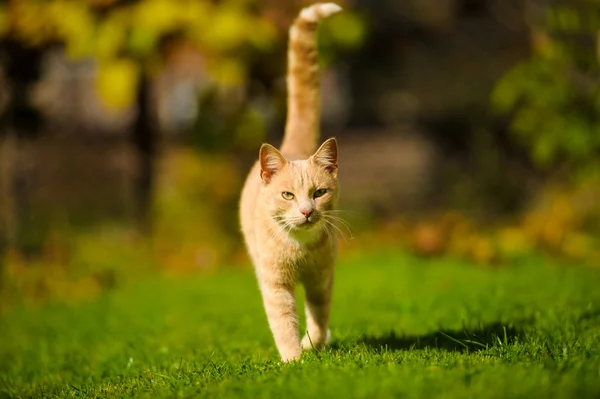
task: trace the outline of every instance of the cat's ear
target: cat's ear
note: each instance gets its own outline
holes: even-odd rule
[[[287,164],[287,160],[283,156],[276,148],[268,144],[263,144],[260,149],[259,154],[259,158],[260,162],[261,170],[260,174],[263,181],[268,184],[271,180],[274,175],[278,172]]]
[[[337,176],[338,164],[338,154],[337,143],[335,138],[330,138],[323,143],[315,153],[315,154],[310,157],[311,161],[323,167],[331,173]]]

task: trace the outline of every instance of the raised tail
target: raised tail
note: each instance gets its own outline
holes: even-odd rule
[[[281,152],[288,155],[303,157],[311,155],[317,148],[319,137],[320,115],[320,79],[317,59],[316,32],[317,26],[320,21],[340,11],[341,7],[333,3],[317,3],[302,10],[292,25],[289,32],[287,79],[288,98],[287,102],[288,110],[284,137],[281,147]]]

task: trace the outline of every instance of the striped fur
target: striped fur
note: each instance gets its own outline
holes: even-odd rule
[[[284,141],[280,152],[273,146],[265,144],[260,149],[259,160],[252,168],[244,186],[240,202],[240,220],[246,246],[253,262],[267,317],[280,356],[283,361],[291,361],[299,358],[303,349],[321,348],[329,342],[330,334],[328,328],[337,241],[334,223],[337,219],[335,210],[339,190],[337,176],[337,144],[333,138],[326,141],[316,150],[319,133],[319,83],[315,37],[317,22],[341,9],[338,5],[330,4],[316,4],[303,10],[290,29],[288,80],[289,96],[288,100],[289,112]],[[303,284],[306,294],[306,335],[300,339],[295,290],[297,284]]]
[[[284,138],[281,148],[281,152],[296,157],[308,157],[316,150],[319,138],[320,110],[320,89],[319,70],[317,61],[316,32],[318,22],[340,11],[341,7],[332,3],[318,3],[302,10],[291,27],[289,33],[287,82],[288,96],[288,112]]]

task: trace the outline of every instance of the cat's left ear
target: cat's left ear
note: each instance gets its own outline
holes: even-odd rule
[[[260,149],[259,153],[259,157],[261,169],[260,176],[263,181],[268,184],[271,180],[273,176],[277,173],[287,164],[287,160],[283,156],[276,148],[268,144],[263,144]]]
[[[330,138],[323,143],[315,153],[311,156],[310,160],[315,163],[323,167],[335,176],[337,176],[338,164],[338,154],[337,143],[335,138]]]

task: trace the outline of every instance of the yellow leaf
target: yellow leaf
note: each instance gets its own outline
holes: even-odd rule
[[[594,241],[592,237],[582,233],[573,232],[566,235],[562,243],[562,252],[566,255],[572,258],[576,259],[580,259],[584,258],[592,253],[596,246]]]
[[[96,86],[98,92],[105,105],[111,108],[119,109],[123,109],[132,105],[135,99],[137,86],[139,81],[139,69],[137,65],[130,60],[124,59],[119,59],[101,64],[97,75]]]
[[[245,15],[242,10],[231,7],[226,8],[222,7],[215,11],[211,25],[211,29],[206,30],[204,39],[207,45],[213,48],[221,51],[225,51],[233,49],[243,43],[253,33]]]
[[[181,23],[188,29],[197,27],[206,29],[210,23],[214,6],[208,2],[190,1],[186,1],[181,3],[178,9],[180,14],[179,17]]]
[[[163,32],[177,26],[178,22],[178,3],[171,0],[148,0],[146,1],[137,3],[134,14],[134,25],[139,26],[159,32]]]
[[[477,239],[476,239],[472,248],[472,256],[475,261],[480,264],[489,264],[493,259],[495,255],[495,251],[494,248],[488,239],[482,237]]]
[[[56,26],[55,28],[58,33],[59,37],[65,41],[67,51],[68,55],[74,58],[82,57],[90,54],[93,50],[93,43],[95,22],[90,10],[85,3],[70,1],[56,1],[51,3],[46,18],[50,19]]]
[[[98,28],[96,36],[96,54],[100,60],[114,58],[122,47],[125,37],[125,27],[116,18],[110,18],[110,19],[103,21]]]
[[[272,22],[266,19],[258,19],[253,22],[253,29],[252,34],[249,35],[248,40],[256,47],[261,50],[265,50],[269,48],[274,42],[278,34],[276,29]]]
[[[511,256],[520,255],[529,252],[533,250],[533,245],[525,230],[514,227],[505,227],[507,228],[500,229],[497,234],[497,244],[501,252],[506,255]]]
[[[242,84],[245,78],[245,68],[239,60],[233,59],[223,58],[209,64],[209,70],[212,76],[218,84],[225,86],[234,86]]]
[[[158,36],[157,32],[153,29],[148,27],[140,26],[136,26],[132,28],[129,40],[129,48],[133,53],[138,55],[145,56],[152,52],[156,45],[157,44]]]

